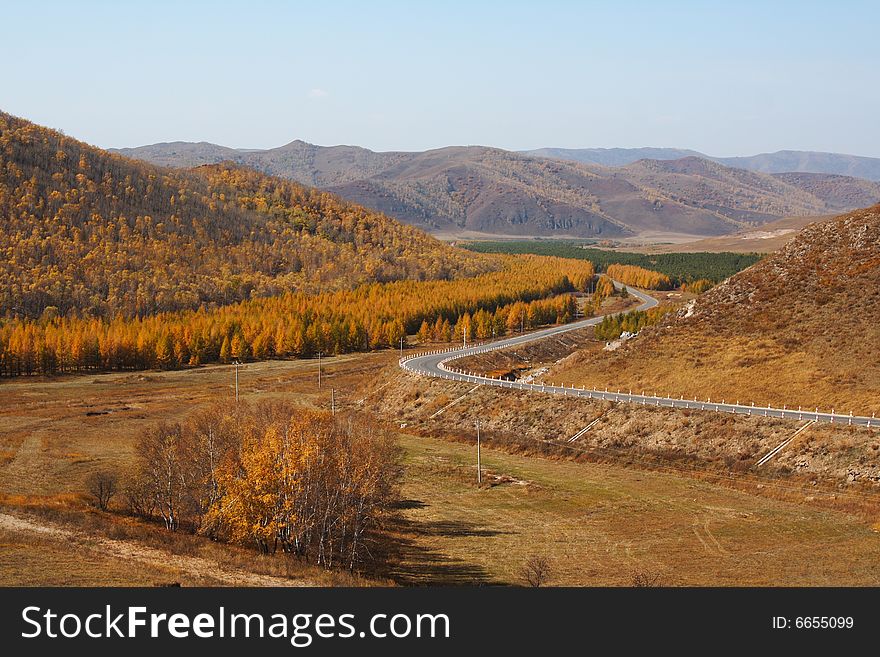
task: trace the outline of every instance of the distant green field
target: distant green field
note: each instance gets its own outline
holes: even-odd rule
[[[482,253],[533,254],[590,260],[599,272],[604,271],[611,263],[634,265],[666,274],[678,284],[701,279],[708,279],[717,283],[757,262],[762,256],[758,254],[744,254],[728,252],[716,253],[699,252],[694,253],[644,254],[628,252],[611,251],[583,246],[579,243],[562,241],[557,242],[524,240],[526,241],[482,241],[463,244],[463,248]]]

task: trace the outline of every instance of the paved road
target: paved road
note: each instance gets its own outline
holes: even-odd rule
[[[880,426],[880,418],[821,411],[817,409],[758,407],[750,404],[728,403],[724,400],[671,398],[648,394],[644,391],[640,394],[635,394],[631,391],[614,391],[536,384],[492,378],[456,368],[454,361],[463,357],[523,344],[597,324],[605,317],[599,316],[561,326],[554,327],[500,340],[418,354],[402,358],[399,365],[404,369],[419,375],[547,394],[553,394],[636,404],[645,406],[666,407],[749,415],[872,427]],[[658,305],[657,300],[638,290],[628,288],[629,292],[643,302],[635,309],[644,310]]]

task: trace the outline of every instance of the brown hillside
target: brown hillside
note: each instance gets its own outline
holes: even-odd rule
[[[678,395],[766,404],[813,407],[862,414],[880,411],[880,205],[809,226],[781,250],[710,291],[665,323],[646,330],[619,350],[594,354],[576,352],[546,377],[550,380]]]
[[[773,175],[777,179],[801,189],[819,198],[823,199],[830,208],[840,208],[863,207],[871,205],[877,201],[877,183],[847,176],[811,173],[781,173]]]
[[[479,233],[526,236],[534,235],[622,237],[650,233],[710,236],[729,234],[786,216],[827,215],[880,201],[880,184],[839,176],[783,177],[731,168],[696,156],[669,161],[642,160],[617,168],[539,157],[479,146],[441,148],[423,152],[375,152],[352,146],[321,147],[296,140],[279,148],[257,151],[236,151],[208,144],[159,144],[120,151],[124,154],[156,163],[180,166],[230,159],[268,173],[330,190],[351,201],[427,229],[446,234]]]

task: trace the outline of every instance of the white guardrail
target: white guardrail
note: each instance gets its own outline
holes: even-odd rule
[[[720,401],[668,397],[652,394],[628,392],[581,388],[571,386],[524,382],[488,376],[455,368],[446,367],[448,362],[469,356],[505,348],[511,345],[492,343],[479,343],[469,347],[456,347],[413,354],[399,359],[399,364],[402,369],[415,374],[454,381],[479,383],[503,388],[600,400],[649,406],[709,411],[797,420],[809,420],[828,423],[872,427],[880,427],[880,419],[876,418],[874,413],[870,416],[837,413],[834,408],[829,412],[821,412],[819,408],[812,409],[764,406],[757,406],[753,404],[727,403],[724,399]],[[439,359],[435,357],[444,354],[451,354]]]

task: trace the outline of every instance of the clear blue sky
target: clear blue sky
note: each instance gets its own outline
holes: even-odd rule
[[[880,2],[832,1],[820,2],[520,2],[458,1],[364,2],[42,2],[8,2],[2,9],[0,108],[103,147],[133,146],[160,141],[209,141],[237,147],[273,147],[297,138],[324,145],[348,143],[379,150],[417,150],[454,144],[486,144],[505,148],[678,146],[718,155],[741,155],[786,148],[833,151],[880,157]]]

